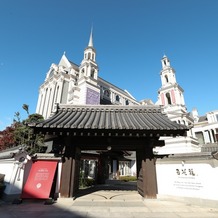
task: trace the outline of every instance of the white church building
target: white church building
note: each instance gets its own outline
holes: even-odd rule
[[[96,61],[96,51],[93,46],[93,42],[92,33],[91,33],[88,45],[84,52],[84,57],[79,66],[67,58],[65,54],[61,57],[59,64],[52,64],[46,76],[44,83],[40,86],[39,91],[39,95],[37,107],[36,112],[42,115],[46,119],[51,115],[56,103],[62,104],[79,105],[90,104],[94,105],[103,104],[130,105],[136,105],[140,104],[137,100],[126,91],[121,89],[99,77],[98,74],[99,70]]]
[[[105,80],[98,75],[99,71],[98,65],[96,61],[96,51],[93,44],[93,34],[91,32],[87,48],[84,51],[84,55],[83,59],[79,65],[74,63],[67,58],[65,52],[57,65],[53,63],[48,71],[44,82],[39,89],[39,94],[36,112],[42,115],[46,119],[50,117],[55,110],[57,104],[78,105],[90,104],[91,105],[107,104],[114,105],[145,105],[154,104],[151,100],[144,100],[138,101],[128,92]],[[198,115],[195,109],[192,113],[188,112],[185,104],[184,91],[181,86],[177,83],[175,70],[171,66],[170,61],[165,54],[161,60],[162,68],[160,72],[161,86],[158,92],[158,99],[155,104],[161,105],[163,111],[169,118],[169,119],[178,123],[186,125],[190,128],[186,137],[164,138],[166,146],[154,148],[154,153],[162,155],[167,154],[177,154],[195,152],[201,152],[204,143],[213,143],[217,144],[216,134],[218,130],[218,111],[216,111],[216,125],[210,125],[212,127],[207,134],[207,128],[204,121]],[[208,123],[212,119],[210,114],[208,114]],[[204,141],[203,137],[206,137],[206,141]]]

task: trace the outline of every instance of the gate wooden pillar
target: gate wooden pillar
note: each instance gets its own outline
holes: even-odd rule
[[[67,144],[65,150],[65,159],[62,166],[61,180],[60,185],[60,197],[68,198],[70,197],[74,197],[77,192],[78,192],[79,187],[79,183],[80,163],[80,158],[81,152],[80,148],[73,145],[71,145]]]
[[[98,184],[105,184],[106,179],[108,179],[107,163],[107,157],[105,155],[101,154],[99,155],[98,164],[98,173],[97,178]]]
[[[156,169],[156,161],[153,154],[153,145],[152,141],[149,140],[147,144],[142,146],[142,147],[137,149],[136,153],[137,163],[137,177],[138,179],[137,184],[137,188],[140,195],[141,195],[145,198],[156,198],[157,192],[157,188]]]

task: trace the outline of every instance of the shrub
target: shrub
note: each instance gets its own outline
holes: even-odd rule
[[[85,184],[86,186],[90,186],[94,185],[95,181],[94,179],[90,178],[86,178],[85,180]]]
[[[136,176],[120,176],[119,180],[126,182],[132,181],[136,181],[137,180]]]
[[[84,173],[82,172],[80,172],[80,176],[79,185],[81,187],[87,187],[91,186],[95,184],[95,180],[91,178],[84,177]]]

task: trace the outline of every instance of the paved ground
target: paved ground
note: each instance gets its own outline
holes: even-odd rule
[[[218,218],[218,208],[210,207],[205,207],[183,203],[170,199],[166,200],[162,199],[144,199],[134,190],[112,190],[105,188],[107,189],[97,189],[90,191],[86,191],[80,192],[76,199],[59,199],[51,205],[45,205],[43,201],[22,200],[24,201],[20,204],[14,204],[1,202],[0,207],[0,218],[10,218],[14,217],[21,218],[38,218],[53,217],[66,218],[70,217],[75,218],[144,218],[192,218],[192,217],[199,218]]]

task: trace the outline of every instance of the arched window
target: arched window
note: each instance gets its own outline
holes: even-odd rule
[[[58,101],[58,97],[59,87],[58,85],[56,90],[55,97],[55,102],[53,103],[57,103]]]
[[[169,105],[173,104],[172,103],[171,100],[170,93],[166,93],[166,98]]]
[[[126,105],[129,105],[129,101],[127,100],[125,101]]]
[[[216,136],[216,135],[213,129],[211,129],[212,137],[213,137],[213,141],[216,142],[217,141]]]
[[[47,99],[48,95],[47,97],[48,93],[48,88],[46,88],[44,100],[43,104],[43,108],[42,113],[44,114],[42,114],[45,118],[46,116],[46,111],[45,111],[47,107],[46,101],[47,103]]]
[[[105,90],[104,93],[104,97],[110,98],[110,91],[109,90]]]
[[[165,79],[168,84],[169,81],[167,74],[166,76],[165,74]]]
[[[120,96],[118,95],[116,95],[116,101],[119,102],[120,100]]]
[[[95,71],[96,70],[92,69],[91,74],[91,78],[94,78]]]
[[[39,107],[39,111],[40,115],[42,113],[41,110],[42,106],[43,102],[42,104],[43,98],[43,94],[41,94],[40,102]]]
[[[46,117],[47,119],[48,115],[50,105],[51,97],[52,90],[50,87],[48,98],[48,99],[47,103],[48,101],[47,106],[46,113]]]
[[[54,69],[51,69],[50,74],[49,72],[49,77],[52,77],[54,74]]]

